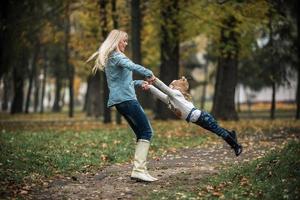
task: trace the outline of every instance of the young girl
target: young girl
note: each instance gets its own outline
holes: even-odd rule
[[[134,166],[131,174],[131,178],[150,182],[158,180],[152,176],[147,172],[146,161],[147,157],[153,130],[149,121],[143,109],[137,100],[134,87],[136,86],[144,89],[148,89],[148,82],[150,83],[155,79],[152,72],[140,65],[133,63],[130,59],[125,56],[124,52],[128,42],[128,34],[119,30],[112,30],[100,47],[98,51],[93,54],[88,60],[89,61],[97,56],[93,70],[94,71],[99,70],[104,70],[106,75],[109,91],[108,107],[115,106],[118,112],[125,118],[136,135],[137,141],[134,158]],[[132,76],[133,72],[143,75],[146,79],[148,81],[138,80],[133,81]]]
[[[149,85],[150,90],[152,94],[168,105],[170,109],[174,112],[177,117],[184,119],[188,122],[192,122],[210,131],[223,138],[231,147],[234,151],[236,156],[239,156],[242,152],[242,145],[238,144],[235,131],[231,132],[223,128],[218,125],[216,120],[208,113],[204,111],[197,109],[190,100],[191,98],[188,92],[189,85],[185,77],[180,78],[182,79],[175,80],[171,83],[169,87],[164,84],[163,82],[156,78],[154,82],[155,88],[153,85]]]

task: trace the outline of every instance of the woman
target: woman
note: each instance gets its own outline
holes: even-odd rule
[[[168,88],[163,82],[158,79],[155,80],[154,84],[156,87],[150,85],[150,92],[155,96],[168,105],[170,109],[174,112],[176,116],[187,121],[188,122],[192,122],[203,128],[210,131],[223,138],[230,146],[234,151],[236,156],[239,156],[242,152],[242,145],[238,144],[237,137],[235,131],[229,131],[219,126],[217,122],[213,116],[206,112],[202,110],[197,109],[191,101],[189,93],[188,94],[189,85],[185,77],[180,78],[182,79],[172,81]],[[156,89],[159,88],[160,90]]]
[[[153,130],[149,121],[143,109],[137,100],[134,87],[140,87],[144,90],[149,89],[148,82],[150,83],[155,80],[153,73],[149,70],[140,65],[133,63],[130,59],[125,56],[124,52],[128,42],[128,37],[127,33],[119,30],[112,30],[100,47],[98,51],[93,54],[88,60],[89,61],[95,57],[96,57],[95,65],[92,71],[101,70],[105,71],[109,90],[109,97],[107,105],[109,107],[115,106],[118,112],[125,118],[136,135],[137,141],[134,158],[134,166],[131,174],[131,178],[149,182],[156,181],[157,179],[153,177],[147,172],[146,161]],[[139,80],[132,80],[132,73],[134,72],[143,75],[147,81]]]

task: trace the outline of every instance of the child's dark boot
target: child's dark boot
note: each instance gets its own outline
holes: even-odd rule
[[[232,148],[233,148],[235,152],[236,157],[237,156],[239,156],[241,154],[243,149],[241,145],[237,143],[236,138],[235,136],[235,138],[230,135],[232,134],[227,135],[224,139],[231,147]]]

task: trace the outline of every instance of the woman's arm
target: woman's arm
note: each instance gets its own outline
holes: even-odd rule
[[[134,86],[137,87],[141,87],[143,82],[145,81],[142,80],[133,80]]]
[[[154,82],[154,85],[158,88],[164,93],[171,97],[173,97],[177,94],[175,93],[174,92],[174,91],[166,85],[160,80],[157,78],[156,78]]]
[[[149,89],[152,94],[166,104],[168,104],[168,96],[152,85],[149,85]]]
[[[123,54],[118,52],[116,65],[127,68],[128,69],[135,72],[148,78],[152,77],[153,75],[152,71],[140,65],[134,63],[127,57]]]

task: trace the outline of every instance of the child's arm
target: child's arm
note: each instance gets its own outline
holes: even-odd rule
[[[160,80],[157,78],[156,78],[154,82],[154,85],[158,88],[164,93],[171,97],[175,95],[175,94],[171,88],[170,88],[166,85]]]
[[[152,85],[149,85],[149,89],[151,93],[159,99],[166,104],[168,104],[168,96]]]

